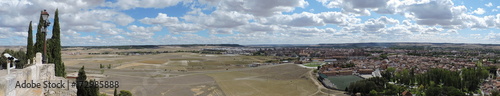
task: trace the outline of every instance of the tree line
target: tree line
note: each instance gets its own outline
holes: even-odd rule
[[[358,81],[350,84],[346,91],[352,94],[360,93],[365,96],[394,95],[400,94],[405,91],[408,91],[419,96],[423,95],[432,96],[464,96],[468,94],[478,93],[480,89],[480,85],[488,76],[490,72],[488,67],[483,67],[479,65],[479,66],[471,68],[465,68],[458,71],[452,71],[440,68],[435,68],[431,69],[424,73],[416,74],[415,68],[408,69],[404,69],[397,71],[393,68],[389,68],[382,72],[382,77],[376,77]]]
[[[62,63],[61,52],[60,27],[58,13],[59,13],[57,8],[55,12],[55,13],[53,29],[52,30],[52,37],[45,42],[46,37],[45,39],[44,33],[42,32],[44,24],[45,24],[41,14],[40,14],[38,26],[37,25],[36,41],[34,45],[33,42],[33,38],[32,33],[33,35],[32,28],[32,22],[30,22],[28,30],[27,47],[27,51],[25,56],[22,61],[26,61],[29,59],[30,61],[28,62],[33,63],[32,60],[37,52],[41,52],[42,54],[46,54],[48,61],[48,63],[54,63],[55,65],[55,69],[54,67],[55,72],[55,76],[59,76],[62,77],[66,75],[64,63],[63,61]],[[46,43],[47,48],[46,49],[47,53],[44,53],[44,43]]]

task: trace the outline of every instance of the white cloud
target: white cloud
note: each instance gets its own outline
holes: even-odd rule
[[[255,16],[264,16],[264,17],[281,14],[283,12],[288,12],[292,11],[297,7],[305,7],[309,5],[309,3],[303,0],[289,0],[285,1],[279,0],[201,0],[199,1],[203,4],[209,4],[209,5],[217,7],[218,10],[229,11],[234,11],[251,14]]]
[[[376,9],[380,11],[376,11],[376,12],[388,14],[392,14],[394,13],[394,9],[392,9],[396,6],[387,6],[387,4],[389,0],[317,0],[317,1],[322,3],[325,7],[330,8],[342,8],[342,10],[343,12],[355,14],[360,15],[370,15],[370,13],[368,9]]]
[[[74,37],[81,35],[81,34],[73,30],[66,30],[68,31],[63,31],[61,32],[61,36],[65,37],[69,36]]]
[[[137,8],[163,8],[171,6],[174,6],[181,2],[190,2],[190,0],[182,1],[184,0],[119,0],[115,3],[108,2],[108,6],[114,7],[118,7],[124,10],[132,9]]]
[[[158,13],[158,15],[154,18],[152,18],[146,17],[140,20],[139,21],[145,24],[160,25],[167,27],[170,33],[175,34],[179,34],[179,32],[196,32],[204,29],[204,27],[202,25],[196,24],[187,23],[179,21],[178,17],[171,17],[164,13]],[[195,18],[197,17],[192,15],[200,15],[205,16],[207,15],[200,13],[202,12],[196,12],[191,15],[184,17],[188,19],[189,20],[196,21],[200,18]],[[195,19],[197,20],[192,20]]]
[[[30,21],[38,21],[39,14],[42,9],[47,9],[48,12],[53,16],[55,9],[59,9],[60,13],[76,13],[80,11],[98,6],[104,2],[104,0],[73,0],[69,1],[51,0],[8,0],[6,1],[0,1],[0,12],[3,14],[0,14],[0,26],[7,26],[13,28],[18,31],[25,30],[26,24]]]
[[[260,19],[259,21],[264,24],[275,24],[291,26],[297,27],[312,26],[323,26],[327,24],[336,24],[340,26],[345,26],[349,24],[353,24],[362,21],[358,18],[353,17],[355,16],[351,16],[337,12],[323,12],[315,14],[307,12],[303,12],[299,14],[285,15],[276,15],[271,17],[265,18]]]
[[[33,21],[33,31],[35,34],[37,24],[39,20],[39,15],[41,10],[45,9],[49,12],[50,16],[50,21],[54,19],[54,12],[57,8],[59,10],[59,14],[62,38],[79,38],[81,32],[94,32],[98,33],[95,37],[120,34],[123,30],[115,27],[119,25],[125,26],[133,22],[135,19],[123,13],[119,12],[115,10],[107,9],[100,9],[97,7],[101,7],[105,4],[104,0],[69,0],[65,1],[57,0],[9,0],[5,1],[0,1],[0,12],[3,14],[0,14],[0,27],[7,27],[9,33],[13,33],[13,36],[27,36],[27,29],[29,21]],[[72,44],[82,44],[77,42],[65,43],[63,42],[63,45]],[[98,44],[96,38],[93,43]],[[21,39],[25,39],[25,37],[20,37]],[[15,39],[9,37],[10,39],[15,40]],[[84,42],[83,40],[78,42]]]
[[[490,1],[489,3],[485,4],[485,6],[490,7],[494,6],[493,5]]]
[[[213,29],[209,30],[209,33],[212,34],[233,34],[233,30],[231,29],[223,28],[219,28],[217,29]]]
[[[345,26],[349,24],[353,24],[357,23],[361,21],[361,19],[357,18],[353,17],[355,16],[350,16],[342,13],[340,12],[324,12],[316,14],[316,15],[320,15],[318,17],[322,19],[323,19],[324,22],[328,24],[335,24],[343,26]]]
[[[267,18],[260,20],[262,23],[267,24],[280,24],[285,25],[298,27],[311,26],[324,26],[325,24],[321,18],[320,18],[315,14],[310,13],[306,12],[302,12],[304,13],[289,15],[276,15],[272,17]]]
[[[451,29],[446,32],[451,33],[458,34],[458,31],[454,29]]]
[[[87,25],[92,25],[100,21],[111,21],[119,24],[123,26],[127,25],[135,20],[131,17],[123,13],[118,12],[111,10],[89,10],[91,11],[87,11],[79,12],[75,14],[64,14],[60,15],[61,21],[63,21],[67,24],[72,25],[70,26]],[[61,12],[59,13],[63,13],[65,12]]]
[[[116,1],[94,0],[72,0],[68,1],[50,0],[12,0],[8,1],[0,1],[0,39],[8,41],[19,41],[25,39],[29,21],[38,21],[40,9],[47,8],[52,17],[54,9],[59,8],[63,40],[63,45],[76,45],[157,44],[186,43],[241,43],[245,44],[272,43],[315,43],[386,41],[425,41],[454,42],[470,40],[476,37],[458,37],[451,34],[458,34],[462,29],[487,30],[500,28],[500,14],[483,16],[490,9],[484,8],[474,9],[470,6],[456,5],[450,0],[316,0],[328,8],[338,8],[342,11],[328,10],[324,11],[320,8],[307,8],[310,2],[303,0],[290,0],[286,1],[274,0],[163,0],[120,0]],[[125,13],[131,9],[140,8],[146,10],[154,9],[163,10],[168,7],[175,6],[183,3],[182,7],[191,8],[184,16],[175,16],[168,10],[144,18],[134,18]],[[156,32],[163,31],[163,27],[168,31],[167,36],[157,36]],[[494,39],[500,36],[496,33],[491,33],[489,38]],[[196,32],[206,32],[210,34],[201,36]],[[494,7],[493,3],[486,3],[486,7]],[[227,34],[221,37],[213,34]],[[497,12],[497,9],[491,9],[491,12]],[[85,32],[92,32],[90,36]],[[144,26],[136,23],[146,24]],[[37,22],[33,22],[35,27]]]
[[[203,25],[210,28],[233,28],[239,26],[244,25],[248,23],[251,18],[252,20],[253,16],[252,15],[240,13],[241,12],[231,11],[232,12],[222,11],[217,10],[213,12],[209,15],[204,14],[192,15],[187,15],[181,18],[189,22],[191,22]]]
[[[203,30],[205,30],[203,29],[205,28],[200,25],[196,24],[184,23],[179,23],[181,24],[176,24],[169,26],[167,26],[167,28],[169,31],[170,32],[174,34],[178,34],[180,32],[197,32]]]
[[[409,7],[408,11],[416,17],[418,23],[421,24],[429,25],[440,24],[444,24],[450,21],[453,17],[452,11],[450,10],[453,5],[454,4],[451,4],[443,2],[431,1],[432,2],[421,4],[416,4]]]
[[[169,26],[174,24],[179,23],[179,21],[177,17],[170,17],[166,14],[162,13],[158,13],[157,17],[153,18],[146,17],[140,20],[139,21],[145,24],[158,24],[166,26]]]
[[[143,39],[150,39],[154,34],[154,32],[157,32],[162,30],[162,27],[160,26],[146,27],[140,26],[132,25],[126,28],[133,32],[131,32],[123,33],[126,35],[134,38]]]
[[[252,23],[239,27],[239,30],[237,31],[244,33],[250,33],[261,32],[272,33],[276,31],[284,30],[283,28],[278,25],[265,25],[258,23]]]
[[[488,34],[485,36],[486,41],[487,40],[491,40],[491,41],[496,43],[500,42],[500,33],[494,33],[492,32]]]
[[[117,14],[116,16],[112,16],[115,18],[111,21],[113,21],[122,26],[125,26],[135,21],[135,19],[127,15],[123,14]]]
[[[399,21],[394,19],[383,16],[377,19],[371,19],[367,20],[363,23],[357,24],[352,24],[348,26],[346,26],[341,30],[344,31],[356,33],[376,34],[387,34],[385,33],[384,33],[386,29],[386,25],[395,24],[399,24]],[[398,30],[394,28],[390,30]]]
[[[154,32],[161,31],[162,27],[159,26],[147,27],[132,25],[126,28],[130,30],[133,32],[145,32],[149,33]]]
[[[481,34],[470,34],[470,36],[481,36]]]
[[[477,9],[472,12],[479,15],[481,15],[485,13],[485,12],[483,8],[477,8]]]

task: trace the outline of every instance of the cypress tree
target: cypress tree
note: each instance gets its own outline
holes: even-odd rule
[[[81,66],[83,67],[79,70],[78,75],[77,79],[76,77],[77,87],[77,96],[86,96],[90,95],[86,93],[88,93],[88,90],[85,89],[88,89],[84,87],[87,85],[83,83],[85,83],[87,78],[86,74],[84,70],[84,66]]]
[[[37,29],[36,38],[36,42],[34,46],[34,51],[32,52],[36,53],[39,52],[43,54],[43,49],[44,45],[43,47],[45,36],[44,38],[44,33],[42,33],[42,28],[44,24],[44,22],[41,14],[40,13],[39,21]]]
[[[77,96],[98,96],[99,94],[99,90],[98,86],[92,85],[93,84],[89,82],[96,82],[95,78],[94,80],[86,81],[87,78],[86,73],[84,70],[84,66],[81,66],[83,67],[79,70],[78,75],[77,79],[76,77],[77,87]]]
[[[113,96],[118,96],[117,92],[117,88],[115,88]]]
[[[33,38],[32,34],[33,36],[32,29],[32,21],[30,21],[28,33],[27,46],[26,56],[25,60],[29,60],[27,59],[31,60],[29,61],[31,65],[33,62],[34,53],[33,44]]]
[[[53,50],[54,48],[53,43],[53,39],[51,38],[49,39],[46,40],[47,51],[46,49],[47,55],[47,56],[48,61],[47,61],[50,65],[50,63],[54,63],[53,54]],[[56,70],[55,72],[57,72]]]
[[[50,56],[49,60],[56,65],[55,66],[55,70],[56,76],[65,76],[65,67],[63,61],[62,63],[61,54],[60,31],[60,27],[58,15],[58,9],[56,9],[55,14],[54,22],[54,26],[52,32],[52,36],[50,40]],[[53,60],[50,60],[51,59]]]
[[[89,96],[98,96],[99,94],[99,90],[98,86],[93,85],[89,85],[92,86],[88,88],[89,92]],[[96,82],[95,78],[94,80],[90,80],[90,82]]]

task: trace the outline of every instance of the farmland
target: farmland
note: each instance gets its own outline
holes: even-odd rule
[[[317,88],[321,85],[314,84],[311,78],[310,69],[303,68],[293,64],[288,64],[270,65],[255,67],[248,67],[247,64],[262,63],[276,59],[272,56],[257,56],[235,55],[213,54],[204,54],[188,52],[180,52],[153,54],[127,55],[107,54],[85,54],[90,53],[140,51],[171,51],[180,50],[183,48],[171,47],[162,47],[155,49],[109,49],[105,48],[87,49],[75,49],[63,51],[63,60],[65,63],[68,76],[75,76],[78,69],[84,66],[90,79],[94,79],[102,81],[120,81],[120,88],[117,90],[130,90],[134,95],[143,96],[175,96],[198,95],[227,96],[266,96],[286,95],[291,96],[320,95],[329,90]],[[102,88],[101,92],[111,95],[115,89],[110,89]],[[190,47],[183,50],[200,50],[196,47]],[[102,64],[106,68],[99,68]],[[335,93],[342,94],[342,92],[332,92]]]

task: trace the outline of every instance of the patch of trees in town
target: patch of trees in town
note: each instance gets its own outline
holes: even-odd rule
[[[492,68],[488,67],[480,67],[469,68],[465,68],[459,71],[452,71],[444,69],[438,68],[431,69],[424,73],[420,74],[416,74],[415,68],[408,69],[404,69],[397,71],[393,68],[389,68],[382,72],[382,77],[376,77],[358,81],[351,83],[349,87],[345,90],[352,94],[360,93],[363,95],[370,95],[374,96],[385,95],[396,95],[400,94],[405,91],[408,91],[419,96],[423,95],[432,96],[465,96],[467,92],[468,94],[478,93],[480,85],[488,76]],[[395,83],[388,83],[393,82]]]
[[[24,60],[28,57],[26,57],[26,53],[22,50],[14,51],[16,50],[14,50],[7,49],[3,51],[0,55],[1,55],[0,58],[0,63],[2,67],[3,68],[7,68],[7,59],[3,54],[7,53],[16,58],[20,61],[18,62],[16,62],[16,69],[21,69],[29,65],[27,65],[27,60]]]

